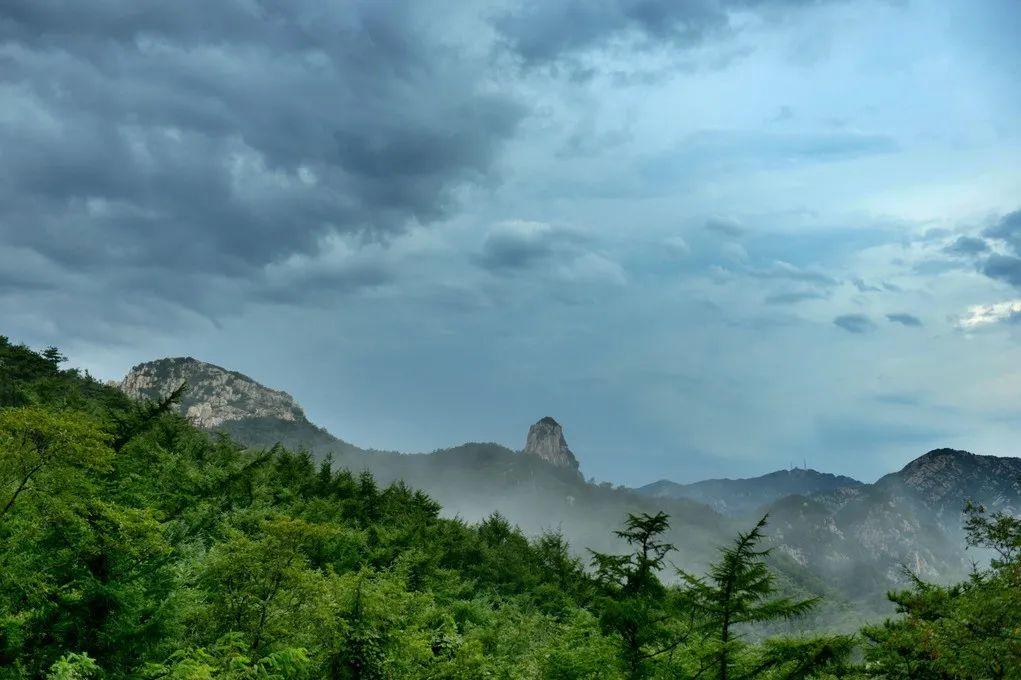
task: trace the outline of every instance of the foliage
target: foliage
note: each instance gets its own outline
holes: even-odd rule
[[[697,577],[684,571],[679,572],[687,587],[685,594],[695,615],[699,640],[692,670],[695,676],[714,676],[722,680],[760,676],[768,671],[784,671],[784,677],[803,677],[813,674],[821,667],[839,667],[850,651],[850,641],[839,638],[798,640],[773,639],[760,648],[751,648],[740,636],[742,626],[792,618],[805,614],[817,603],[815,599],[799,600],[775,596],[775,579],[763,561],[770,551],[758,548],[768,518],[763,517],[750,532],[739,534],[733,545],[721,550],[721,559],[710,568],[706,577]]]
[[[1021,679],[1021,519],[1002,512],[988,515],[983,507],[969,504],[966,508],[969,545],[990,549],[996,556],[987,570],[975,569],[968,581],[948,587],[925,583],[912,575],[913,588],[889,595],[903,617],[863,630],[869,644],[866,655],[868,672],[886,678],[992,678]]]
[[[897,597],[906,617],[866,631],[868,667],[853,670],[847,663],[854,641],[842,636],[772,638],[753,644],[747,627],[803,613],[813,602],[778,598],[760,547],[764,521],[725,550],[703,578],[683,573],[680,585],[661,579],[674,547],[663,539],[670,520],[664,513],[630,515],[616,534],[626,553],[594,552],[588,569],[558,533],[527,537],[498,513],[475,525],[442,517],[437,502],[400,482],[381,489],[370,474],[356,474],[283,447],[249,451],[224,436],[211,436],[192,427],[171,408],[179,392],[158,403],[138,404],[78,371],[61,369],[63,358],[55,348],[39,354],[0,338],[0,679],[213,679],[545,678],[558,680],[699,677],[830,678],[866,673],[882,677],[1018,677],[1018,524],[1009,516],[971,513],[971,542],[997,553],[993,567],[954,589],[923,585]]]
[[[668,527],[668,517],[661,512],[656,514],[629,515],[623,529],[615,533],[633,549],[630,554],[616,555],[593,552],[592,559],[600,595],[596,602],[603,630],[618,638],[625,672],[629,678],[649,677],[654,659],[676,649],[686,638],[687,629],[681,624],[683,617],[679,609],[675,590],[665,587],[658,575],[663,568],[666,556],[675,547],[662,541],[661,537]]]

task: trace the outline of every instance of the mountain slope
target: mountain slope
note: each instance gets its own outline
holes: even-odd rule
[[[708,480],[685,486],[661,481],[636,491],[585,482],[558,424],[551,418],[542,419],[531,429],[533,447],[523,454],[494,443],[469,443],[421,455],[362,450],[309,423],[297,402],[286,393],[264,387],[243,375],[191,359],[166,359],[134,367],[121,388],[133,397],[164,397],[186,380],[189,385],[180,404],[181,413],[209,431],[225,431],[247,446],[265,448],[281,443],[355,472],[370,471],[381,485],[403,480],[440,501],[446,513],[474,521],[498,511],[529,534],[559,528],[580,555],[588,548],[607,552],[621,548],[610,532],[627,513],[666,511],[672,518],[668,540],[678,546],[676,565],[699,573],[716,555],[715,547],[729,541],[757,513],[770,512],[769,538],[775,549],[770,559],[789,592],[826,594],[826,602],[814,625],[850,627],[867,618],[892,612],[884,593],[907,584],[904,565],[924,578],[945,581],[962,578],[976,553],[965,553],[960,512],[966,499],[1015,512],[1021,505],[1021,460],[983,456],[943,449],[931,452],[873,484],[810,470],[785,470],[745,480]]]
[[[778,500],[768,508],[771,518],[772,538],[777,548],[823,578],[844,584],[844,592],[859,598],[903,584],[905,567],[924,579],[945,582],[962,579],[970,569],[973,560],[983,562],[985,554],[964,551],[963,508],[967,501],[983,504],[990,509],[1017,513],[1021,505],[1021,459],[980,455],[948,449],[938,449],[922,455],[897,472],[888,474],[875,483],[807,496],[792,496]]]
[[[719,512],[735,516],[744,516],[755,513],[783,497],[793,495],[810,495],[860,487],[863,483],[848,477],[819,472],[809,469],[795,468],[774,472],[754,478],[738,479],[711,479],[688,484],[680,484],[667,480],[661,480],[637,489],[639,493],[655,498],[686,498],[709,505]]]
[[[715,546],[726,541],[740,528],[735,523],[688,499],[650,499],[623,488],[586,483],[578,471],[578,462],[568,447],[559,423],[547,416],[530,429],[532,450],[522,454],[495,443],[468,443],[422,455],[359,449],[309,422],[297,402],[286,392],[270,389],[244,375],[188,357],[162,359],[134,366],[119,387],[134,398],[159,399],[187,382],[178,410],[196,425],[211,432],[224,431],[248,447],[267,448],[279,443],[294,450],[305,449],[320,461],[329,457],[334,465],[357,472],[369,471],[382,486],[401,480],[428,493],[443,506],[445,513],[474,521],[498,511],[530,534],[549,529],[560,529],[580,553],[586,549],[615,550],[621,546],[608,529],[617,526],[626,514],[664,510],[671,514],[673,522],[671,540],[684,548],[679,564],[698,571],[715,558]]]
[[[971,500],[981,502],[992,510],[1002,510],[1021,515],[1021,458],[978,455],[969,452],[950,449],[935,449],[912,461],[899,471],[885,476],[876,482],[876,488],[888,489],[910,495],[941,517],[948,515],[956,520],[964,501]]]

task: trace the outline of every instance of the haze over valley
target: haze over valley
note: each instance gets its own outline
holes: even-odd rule
[[[281,444],[353,471],[368,470],[382,485],[403,481],[439,500],[446,515],[476,522],[497,511],[533,536],[549,530],[561,531],[579,556],[589,549],[608,550],[619,546],[605,530],[626,513],[665,511],[672,517],[671,539],[679,549],[674,561],[692,571],[704,570],[725,538],[767,513],[770,517],[770,542],[776,549],[776,563],[792,586],[825,596],[845,607],[840,615],[830,612],[822,625],[847,627],[892,611],[885,594],[910,582],[905,565],[918,577],[949,583],[966,577],[974,561],[989,557],[966,552],[963,508],[969,500],[991,510],[1021,515],[1021,458],[998,458],[949,449],[932,450],[871,484],[805,468],[786,469],[749,479],[714,479],[683,485],[665,480],[635,489],[584,478],[584,461],[569,448],[561,423],[546,415],[530,426],[521,448],[483,442],[460,443],[428,453],[390,452],[358,448],[310,422],[292,395],[261,385],[245,375],[191,358],[171,358],[138,364],[116,385],[134,399],[160,401],[183,387],[178,408],[187,419],[210,432],[224,432],[248,446],[268,448]]]

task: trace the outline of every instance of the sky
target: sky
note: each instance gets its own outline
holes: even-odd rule
[[[191,356],[236,370],[295,396],[315,423],[360,446],[418,452],[476,440],[521,448],[530,423],[548,414],[558,419],[587,476],[623,484],[753,475],[801,464],[870,481],[933,448],[947,446],[996,455],[1021,455],[1021,3],[1005,1],[561,0],[491,2],[108,0],[96,3],[8,0],[0,8],[0,334],[35,347],[58,345],[74,365],[102,379],[119,379],[133,364],[164,356]]]

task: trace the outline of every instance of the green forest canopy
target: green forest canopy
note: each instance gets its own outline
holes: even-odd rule
[[[563,537],[554,533],[528,538],[497,514],[476,525],[442,517],[434,500],[400,483],[380,489],[372,477],[314,463],[308,454],[283,449],[247,450],[225,437],[213,437],[192,427],[165,402],[139,404],[75,370],[62,370],[59,351],[34,352],[0,337],[0,679],[29,678],[701,678],[1021,678],[1021,522],[969,506],[969,542],[993,550],[998,558],[963,584],[942,588],[915,580],[912,590],[891,595],[901,615],[853,635],[778,637],[752,642],[749,625],[802,615],[815,602],[779,597],[759,546],[766,520],[734,540],[705,575],[679,574],[678,586],[660,579],[675,548],[662,540],[670,519],[664,513],[624,516],[618,534],[631,548],[623,554],[592,553],[586,562],[575,557]]]

